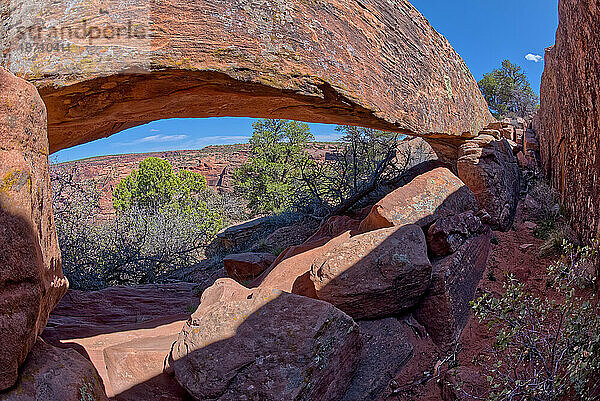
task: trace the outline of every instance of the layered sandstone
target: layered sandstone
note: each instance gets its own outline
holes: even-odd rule
[[[457,168],[458,176],[469,188],[474,194],[480,207],[488,213],[490,217],[488,222],[494,229],[507,230],[512,226],[519,197],[520,185],[520,170],[511,144],[504,138],[500,139],[488,134],[482,134],[475,138],[466,141],[459,147],[458,152]]]
[[[426,328],[428,333],[436,344],[443,348],[450,347],[457,340],[466,324],[471,312],[471,307],[470,303],[475,297],[476,290],[485,270],[491,246],[491,230],[485,228],[481,234],[464,242],[453,254],[433,263],[432,284],[414,312],[416,319]]]
[[[52,212],[48,166],[48,142],[46,134],[46,109],[34,86],[8,72],[0,67],[0,374],[0,391],[13,385],[17,379],[17,369],[23,362],[44,328],[50,312],[66,291],[68,284],[62,273],[60,252],[57,240]]]
[[[584,239],[592,239],[600,233],[600,138],[600,4],[595,0],[560,0],[559,5],[560,20],[556,36],[556,44],[546,50],[544,71],[541,89],[541,106],[539,114],[540,126],[540,149],[543,167],[553,184],[560,191],[562,203],[569,213],[573,226]]]
[[[211,2],[195,0],[182,3],[177,0],[80,2],[27,0],[18,7],[3,4],[2,65],[35,83],[48,107],[50,152],[110,135],[129,127],[161,118],[236,116],[286,118],[316,122],[358,125],[437,138],[473,137],[492,117],[472,75],[464,62],[451,46],[408,1],[364,0],[360,2],[281,0]]]
[[[220,279],[203,293],[200,305],[185,325],[171,351],[169,361],[179,382],[196,400],[265,400],[332,401],[340,399],[349,385],[359,360],[362,344],[357,324],[348,316],[328,303],[268,288],[248,289],[230,279]]]

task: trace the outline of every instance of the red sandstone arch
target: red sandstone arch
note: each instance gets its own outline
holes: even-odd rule
[[[0,153],[14,155],[13,159],[3,156],[2,173],[18,166],[35,185],[21,186],[2,198],[2,207],[27,210],[25,217],[46,254],[42,262],[14,274],[8,282],[25,287],[30,281],[45,289],[29,312],[36,316],[22,336],[7,336],[23,327],[7,318],[1,338],[0,360],[8,367],[0,372],[0,391],[16,381],[18,365],[22,363],[38,332],[42,331],[49,313],[67,287],[59,266],[60,259],[49,204],[48,153],[110,135],[125,128],[160,118],[226,116],[289,118],[308,121],[359,125],[422,136],[437,144],[436,151],[453,150],[459,142],[476,135],[492,118],[482,95],[466,65],[443,36],[436,32],[422,15],[406,0],[113,0],[98,2],[75,2],[68,0],[13,0],[0,3],[0,65],[36,85],[47,108],[47,140],[43,133],[43,107],[33,89],[0,69],[0,89],[26,87],[30,95],[12,98],[0,106],[11,111],[0,118],[0,137],[5,136],[8,148],[0,148]],[[118,38],[100,36],[109,27],[126,35]],[[37,192],[20,193],[23,188],[35,188]],[[27,309],[13,302],[15,310]],[[23,118],[14,121],[13,114]]]
[[[36,84],[48,108],[48,133],[51,152],[110,135],[125,128],[160,118],[234,116],[288,118],[317,122],[360,125],[430,137],[450,138],[475,136],[492,118],[474,79],[463,61],[450,45],[408,1],[364,0],[305,1],[301,0],[204,0],[106,1],[100,6],[92,4],[73,5],[65,0],[61,2],[25,0],[24,5],[7,10],[8,29],[5,33],[3,66]],[[36,43],[58,43],[61,48],[29,52],[23,51],[22,46],[25,40]],[[107,28],[122,29],[124,37],[108,39],[101,35]],[[19,27],[33,27],[38,37],[20,31]],[[145,34],[135,36],[136,29]]]

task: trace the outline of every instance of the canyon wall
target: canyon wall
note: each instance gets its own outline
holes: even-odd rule
[[[600,232],[600,139],[600,3],[596,0],[561,0],[559,4],[560,21],[556,36],[556,44],[546,50],[544,70],[541,89],[541,104],[538,127],[543,168],[561,195],[562,203],[569,215],[574,227],[582,239],[588,240],[597,236]]]
[[[199,173],[205,177],[209,187],[220,192],[233,192],[233,174],[235,170],[246,162],[250,155],[250,146],[246,144],[238,144],[234,145],[218,145],[208,146],[199,150],[185,150],[103,156],[51,165],[51,174],[72,174],[74,182],[94,180],[101,185],[101,196],[99,202],[101,216],[114,216],[114,209],[112,203],[112,193],[118,183],[138,167],[140,162],[149,157],[155,157],[168,160],[175,170],[183,169]],[[307,150],[313,159],[320,161],[332,156],[336,145],[324,143],[314,143]]]

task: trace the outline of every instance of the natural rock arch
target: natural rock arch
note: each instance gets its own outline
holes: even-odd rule
[[[359,125],[426,137],[442,153],[456,160],[457,147],[493,120],[474,79],[465,64],[443,36],[436,32],[422,15],[406,0],[175,0],[107,0],[102,3],[41,0],[14,0],[0,4],[0,65],[36,85],[48,111],[47,135],[36,136],[38,162],[28,175],[37,179],[38,194],[22,201],[11,194],[6,207],[36,205],[29,220],[46,222],[34,231],[43,251],[55,256],[10,279],[20,285],[30,280],[28,275],[39,277],[35,283],[51,289],[41,294],[36,310],[30,312],[37,317],[23,337],[28,343],[6,342],[0,360],[8,361],[9,368],[0,373],[0,391],[15,382],[18,368],[59,297],[67,288],[59,268],[59,259],[49,203],[48,153],[110,135],[128,127],[167,117],[245,116],[296,119],[315,122]],[[33,89],[29,95],[5,103],[12,114],[23,114],[23,121],[15,128],[10,113],[0,126],[0,136],[19,139],[6,151],[25,153],[21,146],[33,137],[32,131],[45,129],[45,123],[30,127],[31,115],[44,113],[32,106],[40,103]],[[0,83],[13,82],[13,76],[0,70]],[[8,323],[7,328],[14,331],[18,324]],[[14,80],[14,86],[32,88]],[[1,167],[12,168],[9,159]],[[8,339],[4,331],[0,343]]]
[[[474,79],[464,62],[448,43],[407,0],[391,3],[386,0],[321,1],[285,0],[187,1],[167,0],[122,2],[117,0],[107,0],[99,7],[88,2],[78,5],[62,2],[26,0],[6,11],[8,22],[5,26],[3,66],[37,86],[48,108],[48,133],[51,152],[107,136],[126,128],[160,118],[233,116],[289,118],[313,122],[359,125],[435,138],[473,137],[493,119]],[[43,51],[27,52],[27,43],[42,44]]]

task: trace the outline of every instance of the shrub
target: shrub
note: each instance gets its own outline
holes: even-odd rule
[[[532,183],[529,192],[529,197],[533,200],[530,204],[529,212],[538,225],[534,232],[535,236],[544,240],[539,252],[543,255],[560,254],[563,248],[563,243],[577,243],[577,239],[575,234],[568,224],[563,214],[559,202],[558,192],[548,184],[546,180],[542,178],[537,178]]]
[[[593,400],[600,396],[600,318],[595,291],[583,290],[596,280],[589,268],[591,262],[596,256],[597,243],[590,247],[576,248],[572,245],[566,245],[564,256],[549,268],[548,290],[540,295],[528,290],[512,276],[507,276],[503,294],[498,297],[487,292],[471,304],[476,315],[496,336],[492,349],[482,355],[481,359],[490,390],[484,395],[466,394],[475,399],[485,399],[490,401],[527,400],[552,401],[567,397],[575,397],[579,400]]]
[[[82,225],[76,230],[69,233],[59,230],[59,238],[63,252],[63,268],[73,287],[79,289],[98,289],[114,285],[127,285],[163,282],[178,270],[195,264],[204,259],[204,247],[219,227],[214,225],[212,220],[197,213],[185,213],[171,207],[154,210],[132,208],[107,221]],[[63,246],[68,240],[70,248]]]
[[[543,243],[540,247],[540,255],[545,256],[556,254],[559,254],[566,244],[573,244],[578,243],[573,231],[567,223],[563,222],[553,223],[551,228],[546,231],[543,238],[545,239]]]
[[[113,192],[113,206],[118,213],[134,208],[152,210],[164,207],[175,207],[190,210],[196,208],[201,208],[205,206],[203,196],[207,191],[206,179],[200,174],[185,170],[174,172],[170,163],[166,160],[150,157],[140,162],[139,169],[132,171],[128,176],[121,180]]]
[[[532,210],[530,212],[537,222],[551,221],[555,221],[559,218],[561,211],[559,204],[559,194],[544,178],[540,177],[532,180],[529,191],[529,196],[535,201],[536,207]]]
[[[206,182],[201,175],[184,171],[174,172],[167,162],[158,159],[146,160],[140,164],[140,168],[119,183],[115,192],[117,215],[112,217],[100,216],[98,204],[102,190],[110,179],[81,181],[76,179],[76,170],[68,171],[57,169],[53,172],[52,181],[54,198],[53,203],[58,237],[63,259],[63,269],[73,289],[98,289],[110,286],[162,282],[203,260],[205,248],[225,222],[223,216],[227,213],[242,217],[245,209],[229,195],[220,195],[206,187]]]
[[[331,215],[344,213],[364,197],[376,189],[392,176],[396,175],[396,167],[401,168],[394,163],[397,159],[398,135],[391,133],[370,129],[351,126],[340,126],[336,129],[344,135],[339,142],[339,149],[333,158],[324,162],[307,164],[302,168],[301,183],[297,188],[295,201],[296,209],[321,216]]]
[[[497,118],[502,118],[508,116],[525,117],[534,113],[537,108],[538,98],[531,88],[526,76],[522,71],[521,67],[511,63],[509,60],[504,60],[501,67],[489,73],[485,74],[478,84],[486,100],[493,115]]]

